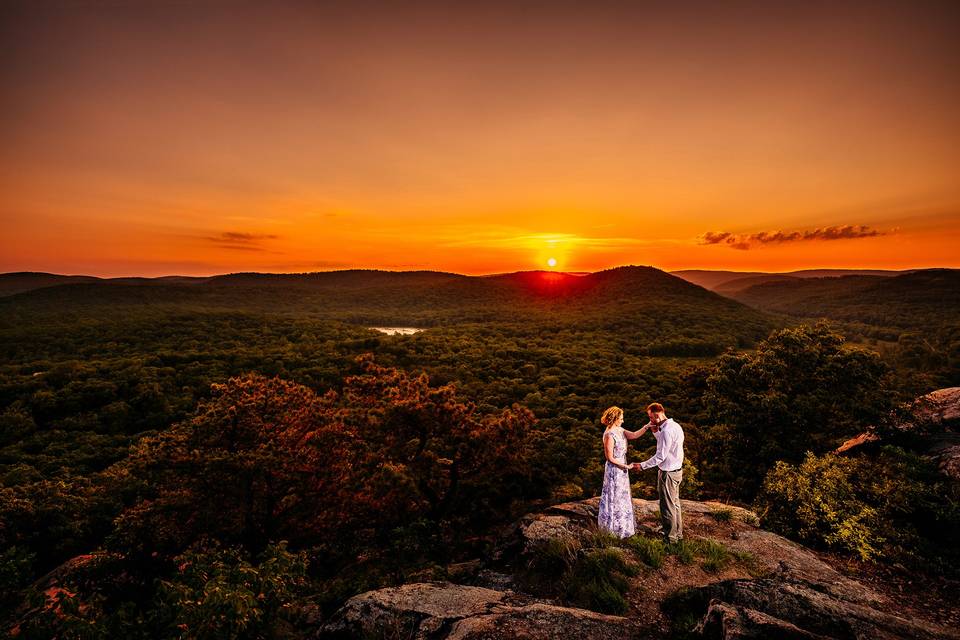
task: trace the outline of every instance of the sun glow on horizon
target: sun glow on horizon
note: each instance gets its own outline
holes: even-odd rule
[[[557,260],[552,257],[547,260],[548,267],[555,268],[557,265]]]

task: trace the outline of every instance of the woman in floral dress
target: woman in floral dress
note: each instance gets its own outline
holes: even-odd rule
[[[603,485],[599,506],[598,524],[601,529],[612,533],[620,538],[625,538],[635,534],[635,518],[630,487],[629,470],[636,465],[626,463],[627,438],[632,439],[640,436],[648,427],[635,432],[627,432],[622,428],[623,418],[623,410],[615,406],[607,409],[600,420],[606,427],[603,436],[603,444],[606,461],[605,465]]]

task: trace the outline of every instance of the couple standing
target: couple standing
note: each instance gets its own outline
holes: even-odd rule
[[[683,448],[683,432],[679,424],[666,416],[663,405],[655,402],[647,406],[649,422],[638,431],[627,431],[622,426],[624,414],[622,409],[616,406],[608,408],[600,419],[606,428],[603,435],[603,443],[606,460],[602,492],[599,507],[598,523],[601,529],[608,531],[621,538],[632,536],[635,532],[635,519],[630,487],[629,470],[658,467],[657,491],[659,496],[660,515],[664,539],[667,543],[680,541],[683,536],[679,486],[682,480]],[[656,439],[656,454],[644,462],[627,464],[626,459],[627,441],[641,437],[649,429]]]

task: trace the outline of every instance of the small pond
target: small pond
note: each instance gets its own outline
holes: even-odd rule
[[[369,327],[370,329],[389,335],[411,335],[424,330],[422,328],[404,327]]]

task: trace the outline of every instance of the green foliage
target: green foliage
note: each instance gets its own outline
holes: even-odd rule
[[[630,586],[629,578],[637,574],[637,568],[629,563],[619,549],[613,548],[594,549],[581,556],[565,578],[568,600],[575,605],[603,613],[614,614],[624,614],[629,605],[624,597]]]
[[[307,558],[304,553],[294,554],[288,551],[284,542],[267,547],[255,563],[251,563],[240,549],[200,545],[193,547],[176,559],[177,572],[171,579],[161,581],[157,596],[156,615],[167,623],[165,637],[195,640],[209,640],[275,637],[275,625],[303,590],[306,583]]]
[[[640,561],[650,568],[657,569],[661,568],[667,553],[664,543],[660,538],[650,538],[638,535],[627,538],[624,542],[624,545],[635,553]]]
[[[716,573],[725,568],[735,559],[732,553],[723,545],[717,541],[704,539],[703,540],[697,539],[695,543],[698,553],[702,558],[701,566],[707,571]]]
[[[268,546],[255,562],[239,548],[222,547],[211,541],[195,545],[175,559],[173,575],[157,581],[157,589],[142,602],[135,602],[133,594],[117,589],[112,593],[107,581],[118,578],[114,567],[113,576],[101,575],[96,561],[85,572],[64,576],[62,585],[31,592],[29,600],[31,607],[15,624],[20,637],[30,640],[50,637],[105,640],[116,638],[176,640],[258,640],[280,637],[278,622],[287,616],[307,587],[307,558],[305,553],[290,553],[283,542]]]
[[[778,460],[798,462],[806,451],[820,453],[834,449],[845,439],[885,416],[891,408],[891,397],[884,385],[887,369],[876,354],[845,346],[843,337],[830,331],[823,325],[776,331],[752,353],[723,355],[707,375],[704,401],[715,426],[705,434],[703,459],[711,461],[708,470],[712,483],[729,486],[733,495],[754,496],[767,470]]]
[[[680,563],[688,565],[693,564],[696,560],[696,554],[699,547],[689,540],[682,539],[677,541],[669,543],[665,545],[667,553],[676,557]]]
[[[737,299],[758,308],[791,315],[806,320],[829,317],[853,340],[869,344],[897,368],[898,385],[913,396],[934,388],[960,385],[960,271],[953,269],[927,269],[894,277],[852,276],[836,278],[803,278],[760,284],[732,294]]]
[[[583,545],[576,537],[554,537],[543,541],[532,550],[530,560],[528,564],[528,569],[538,576],[550,581],[556,581],[562,578],[576,563]]]
[[[36,558],[36,554],[14,544],[0,551],[0,606],[9,603],[19,590],[26,586],[33,575],[33,564]]]
[[[526,587],[536,592],[561,598],[569,604],[604,613],[622,614],[629,608],[625,596],[630,588],[630,578],[636,575],[640,569],[624,554],[623,548],[632,548],[632,539],[622,540],[605,532],[595,531],[580,539],[568,536],[552,538],[542,541],[532,549],[522,578]]]
[[[813,546],[849,552],[864,560],[888,558],[904,563],[907,559],[943,569],[950,565],[957,567],[957,554],[954,542],[960,534],[960,487],[939,473],[932,464],[899,448],[887,447],[875,458],[863,457],[851,458],[830,454],[819,456],[809,454],[801,464],[777,463],[767,477],[755,504],[765,526]]]

